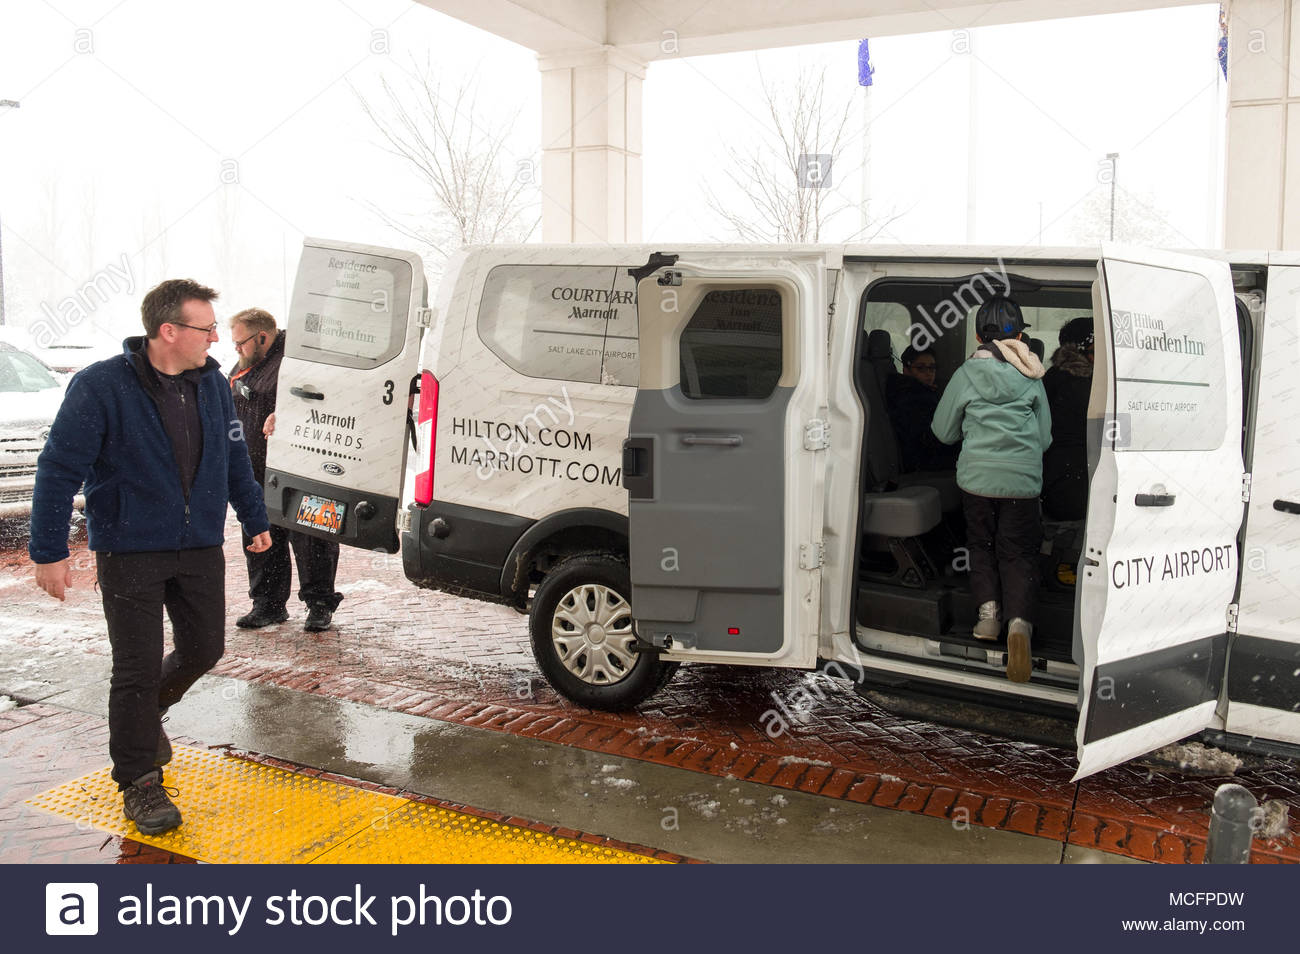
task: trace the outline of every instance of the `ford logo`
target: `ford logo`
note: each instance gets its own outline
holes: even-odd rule
[[[337,463],[333,462],[326,462],[320,467],[323,471],[332,476],[342,476],[345,472],[343,467]]]

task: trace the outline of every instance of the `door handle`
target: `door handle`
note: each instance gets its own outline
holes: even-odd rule
[[[1279,499],[1274,501],[1273,506],[1275,510],[1285,513],[1296,515],[1300,515],[1300,503],[1293,501]]]
[[[325,396],[322,392],[320,392],[309,386],[295,386],[290,388],[290,393],[295,396],[308,400],[323,400]]]
[[[1135,505],[1139,507],[1169,507],[1174,505],[1176,497],[1174,494],[1162,493],[1138,493],[1135,497]]]
[[[654,485],[653,464],[654,442],[653,438],[629,438],[624,441],[623,450],[622,482],[630,500],[652,500],[654,496]]]
[[[743,439],[741,435],[700,436],[691,434],[681,436],[681,443],[690,446],[710,446],[733,447],[742,445]]]

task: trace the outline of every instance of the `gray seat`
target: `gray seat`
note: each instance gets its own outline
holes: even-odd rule
[[[958,512],[961,508],[961,497],[954,473],[932,472],[900,473],[901,459],[896,436],[888,416],[886,397],[890,376],[898,375],[893,362],[891,340],[887,331],[878,328],[868,334],[863,373],[869,414],[866,438],[868,460],[867,464],[873,490],[928,487],[934,489],[938,496],[941,513]]]
[[[862,376],[863,392],[867,415],[865,472],[867,491],[863,496],[863,532],[886,537],[915,537],[928,531],[939,523],[942,513],[939,491],[925,487],[898,488],[895,481],[899,468],[897,443],[886,411],[884,374],[894,373],[891,342],[887,331],[877,329],[869,333]]]
[[[926,533],[940,522],[942,514],[939,492],[932,487],[914,486],[886,492],[868,493],[863,497],[864,517],[863,526],[864,532],[889,537],[914,537]]]

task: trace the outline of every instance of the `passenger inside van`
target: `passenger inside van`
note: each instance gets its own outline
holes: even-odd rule
[[[1094,329],[1092,315],[1073,318],[1059,332],[1060,345],[1052,355],[1050,367],[1043,380],[1052,416],[1052,442],[1043,459],[1043,505],[1046,516],[1059,521],[1081,521],[1086,514],[1088,491],[1086,420],[1092,379],[1094,355]]]
[[[909,345],[901,354],[902,374],[894,375],[888,380],[886,397],[887,411],[899,445],[901,472],[906,473],[925,471],[950,471],[955,469],[959,447],[946,445],[936,439],[930,427],[941,393],[936,385],[937,359],[933,348],[918,349]]]
[[[1007,618],[1008,680],[1027,682],[1032,672],[1031,640],[1037,600],[1039,554],[1043,537],[1039,506],[1042,455],[1050,439],[1051,421],[1041,380],[1045,371],[1024,340],[1025,325],[1019,305],[1011,298],[997,297],[980,304],[974,329],[981,347],[956,372],[935,414],[933,429],[938,438],[952,444],[961,435],[966,439],[957,472],[966,518],[971,590],[979,607],[973,634],[977,639],[996,641]]]

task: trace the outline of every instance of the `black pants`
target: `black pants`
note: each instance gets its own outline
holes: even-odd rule
[[[272,525],[270,529],[272,547],[260,553],[253,553],[246,548],[252,539],[245,535],[243,541],[249,579],[249,594],[256,608],[283,609],[289,600],[291,588],[290,548],[297,566],[299,585],[298,598],[309,606],[323,605],[331,611],[335,610],[344,597],[334,589],[339,552],[339,543]]]
[[[221,546],[187,550],[96,554],[97,573],[112,652],[112,667],[109,692],[109,746],[113,779],[123,788],[153,769],[158,742],[160,712],[179,701],[194,682],[216,664],[224,652],[225,608],[225,563]],[[164,658],[163,609],[172,623],[174,650]]]
[[[1043,539],[1039,500],[1035,498],[992,498],[975,495],[962,491],[962,497],[967,529],[967,545],[969,549],[971,589],[977,603],[996,601],[1001,605],[1001,619],[1022,618],[1033,623],[1039,584],[1039,554]]]

